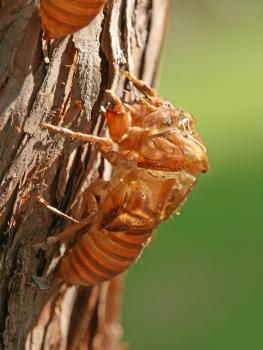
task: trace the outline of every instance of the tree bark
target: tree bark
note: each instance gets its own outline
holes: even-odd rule
[[[121,277],[90,288],[71,286],[58,282],[55,277],[54,270],[65,249],[64,244],[43,245],[47,237],[61,231],[69,222],[50,211],[40,201],[41,196],[52,205],[68,215],[78,217],[78,211],[74,205],[80,194],[96,178],[109,176],[109,170],[93,146],[66,139],[60,135],[53,135],[39,126],[43,121],[88,133],[103,134],[105,130],[99,111],[105,89],[112,89],[122,98],[124,94],[124,79],[118,72],[125,68],[152,85],[155,76],[166,23],[167,0],[120,0],[110,1],[88,26],[71,36],[46,42],[43,38],[37,1],[15,0],[1,0],[0,5],[0,240],[0,349],[26,349],[30,350],[45,349],[122,349],[126,346],[121,343],[122,332],[119,320],[119,301],[121,294]]]

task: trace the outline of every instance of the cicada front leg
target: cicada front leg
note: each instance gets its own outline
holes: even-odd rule
[[[86,134],[79,132],[75,132],[67,128],[63,127],[61,127],[46,123],[42,123],[41,126],[46,129],[50,130],[50,131],[63,134],[66,137],[72,139],[76,139],[80,141],[86,142],[90,142],[96,144],[98,144],[100,148],[101,149],[105,152],[111,151],[113,148],[113,142],[110,138],[97,136],[95,135],[90,134]]]
[[[120,156],[119,152],[114,151],[114,142],[111,138],[96,136],[96,135],[80,133],[81,132],[75,132],[69,129],[64,127],[60,127],[47,123],[43,123],[40,125],[44,128],[49,130],[53,132],[62,134],[66,137],[71,139],[75,139],[84,142],[89,142],[98,145],[98,149],[102,156],[110,162],[114,166],[116,166],[119,160]],[[114,130],[117,130],[119,134],[119,132],[118,125],[113,125],[110,127],[110,123],[107,119],[109,128],[114,134]],[[114,119],[116,115],[114,111]],[[110,112],[104,112],[108,114]],[[120,135],[122,135],[121,131]]]
[[[109,90],[106,90],[104,95],[105,107],[102,111],[105,118],[107,122],[107,126],[108,126],[111,138],[114,142],[118,143],[122,138],[128,131],[131,126],[131,123],[128,111],[126,109],[120,98],[115,95],[113,91]]]

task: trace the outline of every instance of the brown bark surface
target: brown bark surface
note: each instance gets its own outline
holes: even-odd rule
[[[41,244],[49,236],[57,233],[70,222],[54,214],[38,201],[40,195],[57,209],[78,218],[78,211],[74,205],[82,191],[95,179],[110,173],[93,146],[65,139],[60,135],[53,135],[39,126],[44,121],[57,125],[64,125],[71,129],[89,133],[102,134],[105,130],[99,112],[105,89],[113,89],[119,96],[123,97],[124,79],[118,71],[125,68],[152,85],[158,62],[166,22],[167,0],[112,0],[88,26],[71,36],[47,42],[43,40],[37,1],[15,0],[1,0],[0,5],[0,349],[26,349],[30,350],[51,349],[123,349],[121,342],[122,331],[119,321],[119,300],[121,293],[121,278],[90,288],[68,286],[57,280],[54,270],[65,248],[60,243],[49,246]]]

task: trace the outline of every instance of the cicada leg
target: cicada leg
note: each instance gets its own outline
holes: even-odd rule
[[[101,149],[105,152],[108,152],[112,150],[114,142],[109,138],[105,137],[101,137],[89,134],[79,133],[81,132],[75,132],[67,128],[55,126],[51,124],[46,123],[42,123],[41,126],[44,128],[54,132],[63,134],[64,136],[68,138],[75,139],[85,142],[90,142],[96,144],[98,144],[100,148]]]
[[[85,218],[79,222],[66,227],[65,229],[58,234],[53,236],[48,237],[46,243],[49,245],[51,245],[55,243],[60,241],[64,241],[72,237],[81,229],[90,224],[93,220],[95,215],[93,214],[95,213],[91,213],[87,218]]]
[[[151,88],[148,84],[143,81],[138,79],[129,72],[127,71],[123,71],[122,74],[134,84],[138,89],[139,90],[144,93],[147,97],[157,97],[157,95],[154,89]]]
[[[125,108],[121,100],[118,96],[116,96],[112,90],[106,90],[104,94],[104,103],[109,104],[111,104],[113,108],[110,108],[114,113],[119,114],[125,114],[126,112]],[[108,112],[106,111],[108,110],[104,111],[102,112]]]
[[[101,137],[89,134],[79,133],[81,132],[75,132],[67,128],[55,126],[51,124],[46,123],[42,123],[41,126],[53,132],[60,133],[64,135],[64,136],[68,138],[75,139],[85,142],[89,142],[97,144],[100,152],[103,156],[106,159],[115,167],[118,162],[119,156],[120,158],[119,152],[114,151],[113,148],[114,142],[109,138],[105,137]],[[110,122],[108,122],[108,126],[110,130],[118,128],[116,126],[112,125],[112,129],[110,126]]]
[[[57,209],[53,207],[46,202],[41,199],[40,202],[46,206],[50,210],[57,214],[72,220],[75,221],[74,224],[68,226],[62,231],[58,234],[47,238],[46,244],[53,244],[60,241],[64,241],[72,237],[80,230],[92,223],[98,211],[100,199],[104,194],[107,189],[108,182],[104,180],[100,179],[92,183],[81,195],[79,201],[83,207],[78,210],[80,215],[80,216],[88,215],[79,221],[78,221],[65,214]]]

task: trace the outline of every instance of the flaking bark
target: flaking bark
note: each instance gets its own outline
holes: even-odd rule
[[[0,293],[0,349],[26,349],[30,350],[47,349],[123,349],[124,345],[120,341],[122,334],[119,318],[119,299],[121,295],[121,278],[90,288],[78,288],[65,285],[56,280],[54,269],[62,254],[59,243],[52,246],[41,245],[47,237],[60,231],[69,222],[55,215],[39,202],[40,195],[59,210],[78,218],[78,206],[74,204],[83,190],[96,178],[109,175],[109,171],[93,146],[65,139],[59,135],[50,135],[48,131],[41,128],[40,123],[45,121],[57,125],[64,125],[71,129],[89,133],[103,134],[104,128],[99,112],[105,89],[113,89],[119,96],[123,96],[124,79],[119,73],[120,68],[129,70],[152,85],[157,66],[166,22],[167,0],[117,0],[110,2],[88,26],[72,36],[48,42],[43,40],[38,6],[35,1],[17,0],[10,1],[2,0],[0,4]]]

